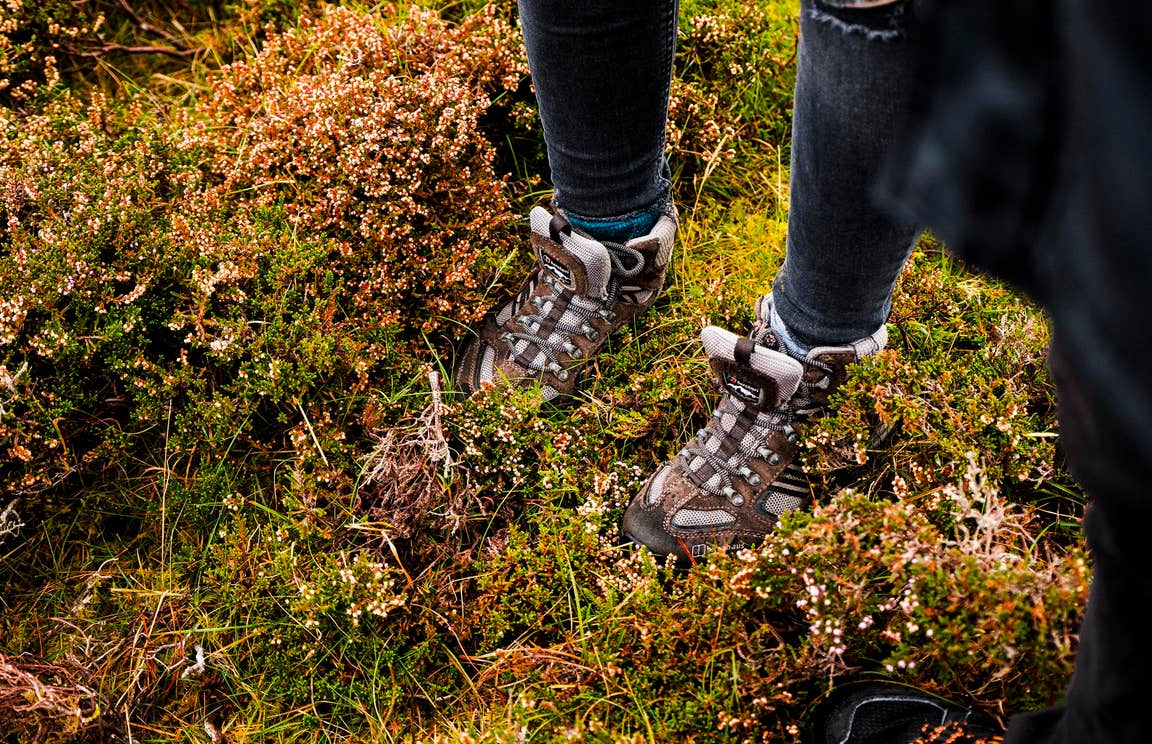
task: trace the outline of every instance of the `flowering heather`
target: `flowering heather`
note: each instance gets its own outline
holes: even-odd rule
[[[123,105],[96,93],[86,105],[66,94],[36,115],[2,112],[0,239],[8,247],[0,259],[0,346],[6,387],[13,396],[0,423],[7,445],[0,452],[0,469],[18,493],[39,490],[96,462],[111,463],[149,439],[123,436],[124,428],[153,423],[171,412],[177,428],[222,425],[221,433],[262,405],[307,401],[322,388],[360,390],[429,363],[427,338],[441,346],[486,309],[484,293],[508,244],[510,213],[502,179],[493,172],[494,149],[478,124],[494,96],[518,85],[525,72],[515,30],[491,11],[450,26],[428,10],[374,17],[331,7],[284,34],[271,36],[262,53],[221,70],[198,101],[169,120],[142,98]]]

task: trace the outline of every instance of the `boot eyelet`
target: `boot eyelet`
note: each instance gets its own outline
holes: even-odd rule
[[[738,507],[742,507],[745,501],[743,495],[737,493],[730,498],[730,502],[733,506]]]
[[[762,481],[762,477],[755,473],[753,473],[746,479],[751,486],[755,487],[760,485]]]
[[[565,382],[569,380],[570,376],[569,370],[562,369],[556,373],[556,376],[560,381]]]
[[[768,460],[769,464],[774,466],[779,464],[781,460],[781,456],[777,453],[773,452]]]

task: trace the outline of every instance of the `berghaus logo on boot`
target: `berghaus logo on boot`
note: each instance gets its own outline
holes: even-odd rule
[[[731,394],[744,401],[755,404],[760,402],[762,392],[761,388],[752,385],[731,374],[727,374],[724,380],[725,387]]]
[[[557,280],[570,289],[575,290],[575,284],[572,272],[557,259],[545,252],[541,251],[541,260],[542,264]]]

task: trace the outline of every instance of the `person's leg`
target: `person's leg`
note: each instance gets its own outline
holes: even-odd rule
[[[830,394],[846,379],[846,367],[885,346],[891,290],[917,233],[916,226],[894,223],[873,204],[872,191],[886,153],[907,116],[914,58],[912,0],[843,2],[836,8],[826,0],[803,0],[794,119],[788,252],[772,294],[758,302],[756,326],[746,340],[712,327],[703,332],[704,347],[725,393],[713,419],[677,457],[656,471],[625,512],[622,528],[625,538],[687,565],[716,549],[734,550],[759,541],[775,526],[780,513],[805,506],[812,492],[798,460],[800,448],[798,427],[823,411]]]
[[[547,145],[556,215],[536,207],[531,216],[532,245],[538,262],[515,297],[492,314],[465,345],[454,366],[453,379],[457,391],[472,392],[487,384],[539,385],[546,399],[574,396],[581,377],[610,334],[652,306],[664,283],[677,226],[663,151],[676,32],[677,0],[520,0],[521,19]]]
[[[885,155],[906,124],[914,75],[915,3],[905,0],[877,4],[838,0],[805,0],[801,12],[801,27],[793,119],[788,246],[785,262],[774,283],[775,329],[795,352],[814,346],[846,344],[875,332],[888,318],[892,288],[918,233],[917,226],[895,222],[873,202],[872,192]]]
[[[1051,366],[1058,393],[1061,438],[1071,470],[1090,498],[1084,522],[1092,560],[1092,585],[1080,634],[1075,669],[1061,708],[1012,719],[1007,740],[1013,744],[1137,744],[1152,741],[1152,722],[1143,706],[1152,683],[1152,638],[1147,634],[1152,604],[1152,552],[1148,537],[1152,516],[1152,350],[1149,346],[1148,316],[1152,310],[1152,254],[1147,247],[1152,228],[1152,151],[1146,134],[1152,129],[1152,110],[1147,93],[1152,87],[1152,58],[1147,41],[1152,31],[1152,18],[1145,4],[1124,0],[1096,3],[1056,2],[1062,69],[1059,97],[1065,108],[1061,198],[1050,219],[1055,225],[1034,255],[1045,289],[1043,303],[1053,319]]]
[[[907,179],[896,192],[964,256],[1029,287],[1050,315],[1053,332],[1050,364],[1059,402],[1059,433],[1071,470],[1090,498],[1083,522],[1093,562],[1091,590],[1080,633],[1074,672],[1061,706],[1012,717],[1005,740],[1010,744],[1144,744],[1152,740],[1152,724],[1143,705],[1152,683],[1152,641],[1146,633],[1152,606],[1152,549],[1147,538],[1152,517],[1152,350],[1147,342],[1152,266],[1147,237],[1152,233],[1152,152],[1146,133],[1152,129],[1152,110],[1146,92],[1152,88],[1152,14],[1133,0],[1110,0],[1101,3],[1057,2],[1041,9],[1017,3],[1010,18],[997,3],[950,4],[949,16],[936,20],[945,33],[964,28],[958,45],[935,60],[951,72],[924,120]],[[1006,140],[1015,151],[1007,163],[994,157]],[[951,13],[971,9],[971,17],[958,19]],[[830,741],[845,741],[840,730]],[[1021,30],[1035,35],[1022,41]]]
[[[664,157],[665,130],[676,37],[678,7],[676,0],[519,0],[520,16],[546,142],[556,204],[574,224],[600,239],[622,240],[646,233],[668,206],[669,183]],[[602,234],[602,230],[622,221],[632,224],[634,234]]]
[[[1152,523],[1152,501],[1147,496],[1152,477],[1152,465],[1140,451],[1138,439],[1122,435],[1102,413],[1106,408],[1097,398],[1106,391],[1092,390],[1092,381],[1080,372],[1071,357],[1077,354],[1057,335],[1050,358],[1060,404],[1060,434],[1074,474],[1092,499],[1085,517],[1085,528],[1093,560],[1092,587],[1080,633],[1075,672],[1061,707],[1018,716],[1011,720],[1006,740],[1011,744],[1046,742],[1052,744],[1145,743],[1152,728],[1142,713],[1142,704],[1152,684],[1152,645],[1147,637],[1148,613],[1152,611],[1152,558],[1148,546],[1148,525]],[[1134,384],[1147,384],[1145,377]]]

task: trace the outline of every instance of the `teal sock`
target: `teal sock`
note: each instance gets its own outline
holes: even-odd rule
[[[570,224],[593,239],[603,242],[625,243],[630,239],[646,235],[650,232],[663,213],[659,208],[654,209],[620,218],[601,219],[580,217],[569,213],[565,214]]]

